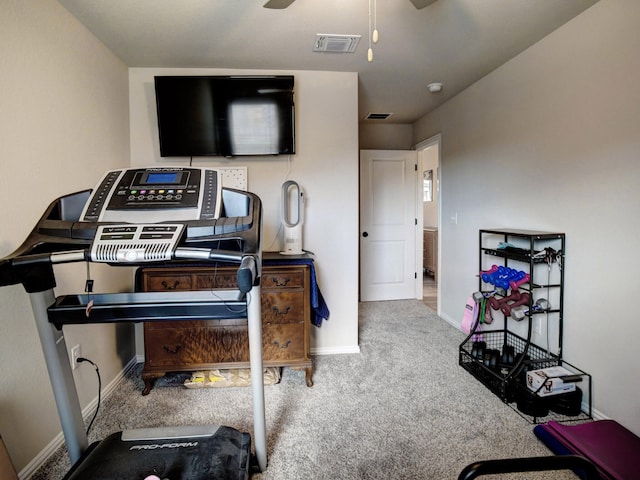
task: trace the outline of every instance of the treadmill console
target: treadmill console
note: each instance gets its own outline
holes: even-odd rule
[[[115,170],[106,173],[91,194],[80,216],[80,221],[89,222],[156,223],[165,221],[212,220],[219,217],[221,206],[221,183],[217,170],[208,168],[164,167],[152,167]]]
[[[98,226],[96,234],[91,249],[91,260],[95,262],[120,263],[141,263],[172,260],[174,251],[180,241],[184,226],[183,224],[138,224],[104,225]]]

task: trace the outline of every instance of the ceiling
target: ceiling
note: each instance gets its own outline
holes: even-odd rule
[[[58,0],[129,67],[195,67],[282,70],[357,71],[359,78],[359,122],[412,123],[553,31],[599,0],[438,0],[420,11],[408,0],[376,0],[376,15],[371,14],[371,22],[377,26],[380,41],[373,45],[373,62],[367,60],[369,44],[369,0],[296,0],[286,9],[263,9],[264,0]],[[362,35],[355,53],[313,53],[316,34]],[[364,120],[368,113],[393,113],[387,120]],[[430,93],[427,85],[439,81],[445,85],[440,93]]]

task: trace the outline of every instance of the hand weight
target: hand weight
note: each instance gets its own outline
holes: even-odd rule
[[[515,320],[520,321],[528,315],[529,311],[528,306],[522,305],[511,309],[511,315]],[[547,299],[542,298],[537,300],[535,304],[531,307],[531,312],[546,311],[550,309],[550,304]]]

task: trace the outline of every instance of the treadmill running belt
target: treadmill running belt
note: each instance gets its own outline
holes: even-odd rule
[[[136,479],[142,480],[153,474],[161,479],[178,480],[248,479],[251,442],[250,435],[226,426],[210,427],[212,434],[189,436],[170,435],[165,438],[128,439],[126,434],[130,431],[118,432],[91,446],[62,480],[113,480]],[[172,432],[179,432],[181,427],[176,427]],[[155,429],[161,434],[163,429]]]

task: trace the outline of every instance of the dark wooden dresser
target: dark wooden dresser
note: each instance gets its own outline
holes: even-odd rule
[[[145,361],[142,377],[145,384],[143,396],[150,392],[156,379],[162,377],[168,372],[239,368],[249,368],[248,326],[245,319],[214,319],[209,320],[182,322],[148,322],[144,324]],[[310,357],[310,267],[306,265],[263,265],[261,281],[261,299],[263,354],[264,367],[288,367],[306,370],[306,385],[312,386],[312,363]],[[167,268],[160,267],[140,268],[138,282],[140,291],[153,292],[176,290],[210,290],[213,296],[216,289],[236,288],[236,268],[208,266],[204,267],[184,267]]]

